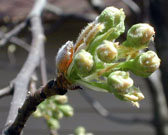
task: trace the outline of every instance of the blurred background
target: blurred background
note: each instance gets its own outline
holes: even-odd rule
[[[74,107],[74,116],[70,118],[64,118],[61,122],[61,129],[57,132],[61,135],[67,135],[73,132],[77,126],[83,126],[90,132],[96,135],[168,135],[168,116],[167,112],[168,94],[167,88],[168,88],[168,18],[167,10],[168,6],[168,0],[48,0],[49,3],[44,11],[42,18],[46,39],[45,48],[48,79],[55,78],[55,57],[58,50],[67,40],[75,41],[82,28],[86,26],[91,21],[107,6],[114,6],[118,8],[123,8],[126,15],[126,32],[134,23],[148,23],[154,26],[156,33],[155,42],[150,44],[150,48],[156,50],[156,51],[161,59],[161,63],[160,70],[153,74],[150,78],[146,79],[133,76],[136,86],[140,87],[145,96],[144,100],[140,102],[140,108],[138,109],[129,103],[120,101],[113,96],[107,93],[101,93],[89,90],[86,90],[87,93],[78,91],[69,91],[67,94],[69,99],[69,103]],[[0,88],[2,88],[9,84],[12,79],[16,77],[27,57],[28,53],[21,47],[16,46],[13,48],[14,43],[10,39],[9,42],[5,45],[0,44]],[[22,1],[24,0],[0,0],[0,38],[3,39],[3,34],[13,29],[16,25],[25,20],[31,9],[34,3],[34,0]],[[48,129],[43,119],[37,119],[32,117],[28,121],[24,130],[24,135],[44,135],[48,134]],[[0,99],[0,132],[3,129],[8,113],[12,96],[7,96]],[[31,35],[29,27],[26,27],[16,36],[29,44],[31,43]],[[40,80],[39,69],[37,69],[37,76],[39,76],[38,86],[41,85]],[[124,34],[120,40],[126,39]]]

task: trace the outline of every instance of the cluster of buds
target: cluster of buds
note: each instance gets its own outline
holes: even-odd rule
[[[135,87],[133,81],[129,75],[129,71],[133,73],[138,76],[147,77],[159,68],[160,60],[155,52],[151,51],[144,52],[150,42],[154,40],[154,35],[155,33],[153,27],[148,24],[142,23],[136,24],[131,27],[128,31],[126,40],[121,43],[115,41],[125,30],[124,22],[125,18],[125,15],[122,9],[118,9],[114,7],[108,7],[91,23],[88,24],[82,31],[74,45],[69,40],[59,51],[56,58],[57,64],[57,78],[64,78],[64,82],[68,84],[67,86],[70,90],[69,84],[74,85],[72,84],[84,85],[84,86],[94,90],[110,92],[120,99],[125,101],[129,101],[138,106],[138,102],[144,98],[144,97],[139,88]]]
[[[73,115],[73,108],[69,105],[67,104],[68,100],[67,96],[65,95],[61,96],[59,95],[55,95],[57,96],[53,96],[47,99],[39,105],[37,109],[36,110],[33,115],[35,116],[33,117],[43,117],[46,121],[49,128],[49,129],[54,130],[58,130],[60,127],[59,120],[64,117],[72,117]]]

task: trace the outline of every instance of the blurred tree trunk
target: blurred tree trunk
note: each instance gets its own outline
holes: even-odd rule
[[[166,96],[167,104],[168,102],[168,90],[167,92],[168,86],[168,60],[167,62],[168,54],[168,13],[167,15],[168,1],[166,0],[150,0],[149,7],[151,20],[155,28],[156,32],[156,36],[155,40],[157,53],[158,53],[162,61],[161,64],[160,68],[162,72],[162,77],[161,77],[164,89]]]
[[[161,75],[161,80],[164,88],[164,92],[166,97],[167,103],[168,105],[168,90],[167,92],[168,86],[168,64],[167,60],[168,56],[168,16],[167,12],[168,2],[167,0],[149,0],[148,7],[149,5],[149,15],[151,22],[152,22],[156,32],[156,36],[155,40],[156,46],[155,45],[158,54],[162,61],[161,64],[160,69],[162,74]],[[162,121],[155,121],[156,131],[157,129],[157,135],[167,135],[168,133],[164,131],[168,131],[167,130],[163,128],[167,128],[167,123],[166,119],[159,119]],[[157,116],[155,116],[155,120],[158,119]],[[153,114],[156,115],[157,115],[158,114]],[[157,112],[156,110],[155,112]]]

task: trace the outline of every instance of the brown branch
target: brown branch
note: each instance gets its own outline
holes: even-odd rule
[[[40,17],[46,3],[46,0],[37,0],[28,18],[30,18],[31,27],[33,40],[32,40],[30,52],[27,59],[18,75],[17,76],[14,80],[14,94],[11,105],[8,117],[6,123],[7,126],[8,124],[8,128],[6,129],[7,131],[9,127],[10,129],[10,125],[14,122],[18,112],[18,110],[23,104],[25,100],[27,92],[29,82],[32,74],[37,66],[39,65],[42,47],[44,46],[44,34],[42,24]]]
[[[12,125],[6,130],[5,130],[4,134],[7,135],[19,135],[24,127],[26,122],[33,112],[36,110],[37,106],[47,98],[54,95],[64,95],[67,91],[68,90],[60,89],[58,88],[57,81],[55,80],[50,80],[46,85],[42,87],[34,93],[29,93],[29,94],[26,99],[23,105],[18,111],[18,113],[16,119]]]

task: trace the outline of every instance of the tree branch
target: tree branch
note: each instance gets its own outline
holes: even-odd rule
[[[133,124],[137,123],[148,124],[152,124],[152,120],[143,119],[139,118],[136,118],[126,119],[114,116],[111,114],[110,113],[106,108],[104,108],[102,104],[89,95],[86,91],[80,90],[79,91],[82,96],[92,107],[99,115],[106,119],[110,121],[119,123],[124,124]]]
[[[40,62],[40,67],[41,73],[42,83],[43,85],[47,83],[47,72],[46,63],[45,56],[45,52],[44,45],[42,48]]]
[[[2,89],[0,89],[0,98],[4,97],[5,96],[12,95],[13,91],[13,85],[11,83],[10,85]]]
[[[70,18],[74,18],[86,21],[93,21],[96,17],[96,15],[92,14],[85,14],[81,15],[77,14],[65,13],[58,7],[49,3],[47,3],[45,7],[45,10],[54,14],[59,17],[60,17],[60,20]]]
[[[7,33],[3,35],[1,40],[0,41],[0,46],[2,46],[6,44],[9,39],[10,41],[10,38],[18,34],[21,30],[27,26],[28,20],[27,18],[26,20],[15,27],[14,29]]]
[[[35,68],[39,65],[41,54],[42,47],[44,46],[44,34],[42,24],[40,17],[41,14],[45,6],[46,2],[46,0],[37,0],[30,14],[29,15],[31,26],[33,40],[32,40],[30,52],[27,59],[18,75],[17,76],[14,80],[14,94],[11,105],[8,117],[6,123],[6,124],[10,129],[10,125],[14,122],[18,112],[18,110],[23,104],[26,97],[29,81],[33,72],[34,72]],[[8,130],[8,129],[9,128],[5,129]]]
[[[164,91],[162,83],[160,80],[161,77],[160,72],[159,70],[157,71],[151,75],[147,81],[148,81],[148,84],[150,88],[150,91],[152,99],[153,106],[154,118],[154,124],[156,131],[157,135],[167,135],[168,131],[168,124],[167,126],[168,118],[168,111],[166,102],[166,98],[164,94]]]
[[[27,51],[31,50],[30,49],[29,43],[28,45],[25,41],[24,41],[18,38],[18,37],[13,36],[7,39],[5,39],[7,44],[8,39],[11,43],[12,43],[21,47]],[[0,38],[2,39],[4,36],[3,37],[4,33],[0,31]],[[2,46],[4,45],[6,44],[2,44]],[[1,45],[0,44],[0,46],[1,46]]]
[[[27,93],[29,94],[26,99],[23,105],[18,111],[17,117],[16,118],[14,122],[10,127],[5,130],[4,134],[7,135],[19,135],[24,127],[26,122],[33,112],[36,110],[37,106],[47,98],[54,95],[64,95],[67,91],[68,90],[64,90],[57,87],[57,81],[55,80],[50,80],[46,85],[42,87],[38,90],[33,93]]]

